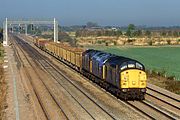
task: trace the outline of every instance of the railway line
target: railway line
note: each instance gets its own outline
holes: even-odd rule
[[[21,47],[21,42],[17,41],[14,40],[13,43],[14,44],[13,47],[16,52],[18,60],[20,60],[20,62],[18,63],[22,64],[26,68],[24,69],[26,74],[29,79],[31,85],[36,96],[38,100],[38,103],[40,103],[41,108],[44,114],[46,119],[65,119],[67,118],[63,112],[61,113],[56,105],[57,105],[59,104],[53,105],[55,100],[52,96],[50,92],[44,84],[42,80],[43,78],[40,77],[39,74],[36,74],[36,78],[32,76],[32,72],[29,68],[30,67],[34,69],[36,73],[39,73],[36,70],[36,69],[32,63],[27,56]],[[43,86],[43,88],[41,89],[36,86],[36,84],[43,84],[38,86]],[[41,80],[41,83],[37,81],[35,82],[34,83],[33,79],[37,79]],[[46,95],[43,96],[41,93],[43,91],[46,92]],[[48,105],[49,104],[51,107],[48,107]],[[46,101],[45,100],[45,99],[49,99]],[[28,67],[27,66],[28,63]],[[39,91],[40,89],[41,91]],[[47,103],[45,103],[48,102],[48,104]],[[16,47],[17,46],[19,47]],[[27,65],[24,65],[25,64]]]
[[[99,105],[85,93],[86,92],[78,88],[78,86],[77,86],[67,77],[60,71],[50,63],[47,61],[46,60],[47,64],[45,64],[41,63],[41,65],[45,68],[43,69],[47,69],[48,68],[47,72],[52,75],[54,79],[56,79],[59,84],[66,90],[79,105],[94,119],[95,119],[91,114],[93,113],[90,113],[94,111],[89,112],[88,108],[84,107],[86,105],[84,104],[92,104],[90,103],[96,104],[94,105],[98,107],[113,119],[115,119],[115,117],[109,113]],[[71,88],[74,87],[73,89],[75,89],[79,91],[79,93],[77,94],[82,94],[85,96],[78,96],[78,95],[74,94],[69,91],[69,88]],[[60,78],[62,77],[64,78],[62,82],[58,80],[60,79],[58,78]],[[84,100],[82,103],[79,99],[81,97],[82,100],[82,97],[83,97]],[[87,102],[89,100],[88,99],[91,101]],[[87,100],[85,100],[86,98]],[[83,102],[86,101],[86,103],[85,102]],[[94,112],[93,114],[95,114]]]
[[[124,103],[139,111],[149,118],[152,119],[180,119],[179,112],[180,114],[179,101],[179,96],[172,94],[173,93],[167,94],[167,92],[160,89],[161,88],[156,88],[156,87],[150,84],[148,84],[148,88],[146,98],[146,100],[141,102],[137,101],[129,101]],[[106,114],[109,118],[113,119],[117,119],[117,118],[104,109],[99,105],[92,99],[83,91],[71,80],[65,74],[59,70],[57,66],[46,60],[42,60],[44,59],[42,55],[35,50],[35,51],[30,47],[25,47],[27,52],[28,51],[30,52],[29,55],[32,51],[37,54],[34,57],[38,63],[39,64],[43,67],[43,71],[44,70],[53,77],[56,81],[74,100],[75,101],[90,115],[92,119],[95,119],[92,114],[95,114],[91,112],[93,111],[89,111],[89,107],[84,107],[85,104],[89,104],[89,103],[93,104]],[[83,99],[86,99],[90,101],[88,102],[83,104],[83,102],[78,102],[82,96],[79,96],[79,94],[81,94],[83,95]],[[78,90],[79,91],[75,94],[70,92],[68,88],[72,88],[72,91]],[[59,78],[62,78],[63,81],[59,81]],[[121,101],[117,99],[119,102],[123,102]],[[23,44],[28,45],[28,44],[23,43]],[[37,56],[39,57],[37,61]]]
[[[84,118],[88,119],[86,118],[93,119],[105,119],[103,118],[110,119],[115,119],[115,118],[102,108],[94,101],[89,97],[87,95],[71,82],[69,81],[71,80],[64,76],[62,72],[61,74],[53,65],[43,58],[42,57],[40,54],[29,47],[27,46],[28,44],[22,42],[24,41],[18,41],[19,47],[21,47],[21,51],[24,52],[24,51],[29,52],[31,52],[28,54],[35,53],[37,54],[32,54],[32,58],[37,60],[36,61],[45,69],[47,73],[51,74],[54,79],[57,80],[54,82],[59,83],[59,84],[69,95],[72,98],[73,98],[76,103],[75,104],[79,103],[78,104],[83,108],[77,108],[79,112],[82,112],[81,115],[81,117],[83,113],[82,111],[84,111],[89,115]],[[67,119],[80,118],[80,116],[75,115],[78,113],[73,114],[71,113],[73,112],[65,108],[67,106],[61,106],[59,102],[58,104],[58,100],[57,95],[53,94],[49,87],[44,83],[42,79],[41,80],[43,84],[46,88],[48,92],[59,107],[62,108],[63,113]],[[74,92],[77,91],[77,94],[82,94],[80,95],[74,95],[68,91],[68,88],[72,87],[74,86],[73,90]],[[44,109],[45,113],[48,119],[52,118],[48,116],[48,111],[47,113],[45,107]],[[30,60],[26,57],[27,60],[32,67],[33,65]],[[60,78],[64,77],[64,78],[60,80],[64,80],[63,81],[59,81],[59,77]],[[35,67],[33,67],[36,73],[38,72]],[[28,55],[24,53],[24,57]],[[69,83],[65,82],[68,80]],[[40,98],[39,101],[42,101]],[[36,65],[38,65],[37,62]],[[38,95],[37,97],[39,98]],[[83,101],[81,100],[84,99]],[[70,100],[72,101],[74,100]],[[78,115],[80,115],[79,113]],[[23,45],[25,46],[22,46]],[[43,105],[42,106],[43,108]],[[88,105],[90,106],[87,106]],[[100,115],[101,114],[103,115]]]
[[[94,116],[98,117],[95,112],[97,112],[103,114],[105,114],[103,115],[107,117],[105,118],[112,119],[116,119],[113,117],[114,116],[110,114],[100,106],[88,96],[87,96],[85,92],[81,90],[68,78],[59,70],[51,63],[46,60],[45,59],[43,56],[29,47],[28,46],[25,48],[29,48],[28,52],[29,51],[30,51],[34,53],[36,53],[35,58],[40,57],[37,59],[41,59],[42,60],[38,61],[43,67],[47,72],[47,73],[51,74],[51,76],[55,79],[57,83],[59,83],[76,102],[90,115],[93,119],[98,119],[94,117]],[[86,109],[86,105],[88,104],[90,108],[90,106],[94,106],[93,108],[97,110],[95,111],[89,111],[89,110],[88,106]],[[69,88],[73,89],[71,88],[74,87],[73,90],[74,91],[78,91],[77,95],[76,95],[69,91]],[[81,100],[79,98],[83,99],[83,102],[81,102]],[[59,78],[62,78],[63,76],[63,79],[59,80]],[[105,113],[101,113],[101,111],[103,112]],[[99,109],[101,110],[98,110]]]
[[[147,88],[146,102],[153,105],[153,106],[157,106],[157,109],[161,109],[165,115],[166,114],[167,114],[169,118],[176,119],[180,119],[180,114],[179,116],[180,110],[180,97],[177,95],[163,89],[156,86],[150,84]],[[168,93],[170,94],[167,94]]]

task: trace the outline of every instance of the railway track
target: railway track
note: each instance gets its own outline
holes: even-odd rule
[[[36,59],[36,62],[42,66],[43,66],[43,69],[52,76],[61,87],[64,88],[64,89],[74,100],[75,101],[87,112],[92,119],[98,119],[98,113],[104,114],[104,118],[111,119],[119,119],[110,114],[100,106],[92,99],[83,91],[80,89],[67,77],[57,68],[51,63],[46,60],[42,55],[35,50],[28,46],[28,44],[24,43],[20,43],[26,46],[23,47],[25,52],[30,52],[29,54],[33,52],[34,53],[33,56],[34,56],[33,59]],[[79,92],[76,94],[82,94],[78,96],[69,91],[69,88],[71,88],[74,87],[73,89]],[[52,94],[51,93],[50,90],[48,90],[48,91],[56,102],[58,105],[58,101],[54,95]],[[96,110],[92,109],[89,105],[89,107],[86,107],[87,102],[89,104],[94,106]],[[67,118],[70,119],[69,117],[71,116],[67,115],[69,116],[66,115]],[[63,79],[59,80],[59,78],[62,78],[63,76]],[[82,102],[81,99],[84,99]],[[91,108],[91,110],[89,109],[87,108]],[[46,88],[49,89],[47,86]],[[62,113],[66,114],[65,112]],[[37,60],[38,58],[40,60]],[[61,107],[63,106],[58,106]],[[64,109],[63,107],[62,110]],[[23,42],[22,40],[21,42]],[[38,72],[37,70],[36,72]],[[44,84],[45,86],[45,83]]]
[[[24,66],[24,63],[22,59],[20,54],[15,46],[18,46],[18,43],[16,41],[12,40],[13,38],[14,39],[12,36],[10,40],[11,40],[12,43],[13,43],[12,46],[15,53],[15,57],[17,61],[17,65],[19,69],[21,65]],[[40,105],[47,120],[49,118],[48,115],[47,115],[42,103],[36,91],[34,86],[33,85],[31,81],[30,80],[31,85],[36,96],[38,100],[38,103],[40,103]],[[27,76],[30,77],[29,73],[28,73],[26,69]]]
[[[125,103],[139,111],[151,119],[180,119],[180,117],[178,114],[180,113],[179,104],[179,96],[175,95],[166,91],[162,90],[159,87],[157,90],[156,86],[150,85],[148,85],[147,90],[146,100],[141,102],[137,101],[131,101],[125,102]],[[49,75],[50,73],[58,82],[57,74],[61,74],[59,75],[62,76],[68,81],[77,89],[79,88],[73,83],[73,81],[67,79],[66,75],[62,74],[59,69],[58,69],[49,62],[47,60],[45,64],[41,62],[40,63],[44,68],[45,69],[53,68],[57,72],[52,72],[52,70],[49,71]],[[72,95],[74,98],[75,100],[75,96]],[[64,84],[60,83],[58,83],[62,85]],[[84,95],[87,97],[89,96]],[[121,102],[123,101],[118,100]],[[111,115],[113,119],[113,117],[111,114],[110,117]]]
[[[147,88],[146,102],[153,105],[153,106],[157,106],[157,109],[161,109],[163,112],[163,113],[168,115],[170,117],[168,118],[176,119],[180,119],[180,97],[177,95],[168,91],[153,85],[149,84]]]
[[[85,108],[82,102],[79,102],[78,96],[76,96],[72,93],[69,91],[69,87],[68,87],[67,88],[67,83],[68,84],[72,84],[70,85],[69,85],[68,86],[70,86],[72,87],[72,86],[83,94],[85,98],[84,99],[88,98],[91,102],[97,106],[108,115],[113,119],[115,119],[115,117],[114,116],[110,114],[99,105],[85,93],[85,92],[78,88],[78,86],[77,86],[67,77],[58,69],[51,63],[47,61],[45,61],[49,64],[47,65],[48,64],[39,63],[45,68],[43,69],[47,69],[48,67],[48,71],[47,72],[52,75],[54,79],[56,79],[59,84],[69,93],[76,102],[78,102],[78,103],[90,116],[94,119],[95,119],[91,114],[86,107]],[[62,77],[64,78],[63,82],[61,82],[60,83],[59,78]],[[53,71],[54,70],[56,71]]]
[[[33,85],[32,86],[32,82],[31,82],[29,78],[30,85],[32,87],[33,91],[34,94],[32,96],[34,95],[37,99],[32,98],[35,100],[33,100],[33,104],[37,105],[35,109],[34,110],[36,111],[36,115],[38,114],[37,118],[40,119],[48,120],[49,117],[48,116],[46,113],[46,112],[41,101],[40,100],[40,99]],[[17,42],[14,41],[14,37],[11,35],[10,34],[9,38],[11,42],[11,45],[14,51],[14,55],[17,63],[17,67],[19,70],[22,65],[24,67],[25,65],[23,64],[25,64],[22,57],[19,52],[18,48],[16,47],[17,43]],[[27,77],[30,78],[30,76],[28,72],[24,69],[26,73]],[[37,108],[39,107],[40,109]],[[32,92],[31,93],[32,95]],[[38,106],[39,105],[41,106]]]
[[[53,114],[57,116],[53,116],[52,112],[49,111],[53,111],[49,108],[46,107],[48,106],[46,106],[42,96],[40,94],[37,89],[39,88],[35,87],[35,85],[32,80],[33,78],[31,76],[32,73],[29,72],[27,68],[23,69],[25,70],[26,74],[28,77],[30,81],[31,85],[33,88],[34,92],[43,111],[46,118],[47,119],[51,119],[55,118],[60,119],[67,119],[67,117],[63,112],[63,115],[58,112]],[[22,45],[23,44],[19,41],[13,41],[14,44],[13,47],[16,52],[17,56],[17,58],[21,61],[19,62],[20,64],[25,62],[23,61],[26,60],[26,64],[28,63],[36,72],[37,74],[38,72],[38,70],[37,72],[35,67],[34,69],[34,65],[33,67],[32,63],[27,56],[21,47],[20,44]],[[42,82],[44,85],[47,91],[53,100],[54,101],[55,101],[57,105],[58,105],[58,104],[54,98],[51,94],[49,90],[47,89],[46,85]],[[20,52],[22,53],[24,57],[22,61],[21,56],[21,55],[18,53]],[[42,81],[42,80],[38,74],[37,75],[38,77],[41,81]],[[15,46],[15,45],[19,47],[17,49]],[[58,107],[62,110],[60,106]],[[62,117],[58,117],[57,113],[58,115]],[[18,49],[21,51],[16,50]],[[23,66],[25,67],[24,63]]]
[[[144,114],[148,116],[152,119],[173,119],[175,120],[180,119],[180,96],[177,95],[166,90],[151,84],[148,84],[147,88],[147,92],[146,95],[145,100],[140,102],[138,101],[133,101],[135,102],[129,101],[126,103],[132,106],[136,109],[140,111]],[[144,109],[145,108],[147,109]]]

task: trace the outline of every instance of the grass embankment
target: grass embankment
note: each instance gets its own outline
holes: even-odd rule
[[[112,47],[98,46],[96,47],[89,47],[92,48],[102,50],[111,53],[116,54],[122,56],[124,56],[135,59],[143,63],[148,71],[149,81],[148,79],[149,82],[164,88],[169,90],[178,94],[180,94],[180,66],[179,62],[180,58],[180,46],[172,47],[168,46],[164,47]]]
[[[7,83],[5,82],[4,71],[2,64],[3,64],[3,58],[4,52],[2,44],[0,44],[0,119],[3,119],[4,117],[4,110],[6,107],[6,99],[7,87]]]

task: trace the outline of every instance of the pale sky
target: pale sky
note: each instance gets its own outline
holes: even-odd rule
[[[81,25],[85,24],[89,21],[96,22],[100,25],[115,25],[124,26],[130,23],[137,25],[160,26],[172,26],[176,25],[180,26],[180,0],[0,0],[0,19],[1,25],[3,20],[7,17],[10,19],[41,19],[43,20],[56,18],[61,25]]]

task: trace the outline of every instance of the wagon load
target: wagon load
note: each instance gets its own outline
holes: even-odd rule
[[[49,44],[50,41],[48,39],[38,38],[36,39],[35,40],[35,45],[39,47],[41,49],[45,49],[45,48],[48,42]]]

